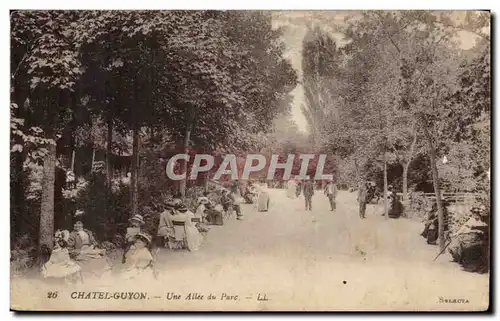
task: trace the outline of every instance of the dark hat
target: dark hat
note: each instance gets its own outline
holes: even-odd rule
[[[185,212],[189,209],[187,207],[184,203],[179,203],[178,205],[177,203],[176,210],[177,210],[181,212]]]
[[[482,215],[486,215],[486,208],[483,206],[475,206],[473,207],[472,207],[470,211],[471,211],[471,213]]]
[[[164,204],[165,206],[165,207],[173,209],[171,208],[175,208],[175,204],[174,204],[173,200],[169,200],[171,199],[167,200],[166,200]]]

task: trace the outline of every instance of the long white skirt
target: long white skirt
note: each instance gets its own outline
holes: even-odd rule
[[[202,235],[195,226],[185,226],[186,237],[187,241],[187,246],[189,251],[194,251],[198,250],[201,245],[203,241],[203,237]]]
[[[259,195],[257,203],[257,209],[259,212],[262,211],[268,211],[269,207],[270,197],[269,199],[269,194],[266,192],[261,192]]]
[[[296,184],[295,184],[292,183],[287,185],[287,197],[293,199],[297,198],[296,197]]]

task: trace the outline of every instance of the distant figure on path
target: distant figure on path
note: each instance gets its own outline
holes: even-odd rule
[[[335,211],[336,209],[336,203],[335,201],[337,193],[337,187],[333,180],[329,180],[325,188],[325,193],[327,196],[328,197],[331,209],[331,211]]]
[[[367,183],[363,182],[359,185],[358,195],[357,199],[359,203],[359,214],[361,219],[363,219],[367,216],[365,216],[367,201],[367,192],[368,186],[367,188]]]
[[[303,187],[303,192],[305,200],[305,209],[307,212],[307,210],[311,211],[312,209],[312,197],[314,194],[314,181],[312,177],[311,179],[306,182],[305,183]]]
[[[230,196],[232,203],[233,210],[236,212],[238,221],[239,220],[243,220],[243,214],[241,210],[241,204],[243,203],[243,199],[240,186],[237,180],[236,183],[233,185],[232,190]]]
[[[390,206],[388,214],[389,218],[397,218],[401,217],[404,211],[404,208],[396,193],[393,190],[389,199],[390,203]]]
[[[269,208],[270,199],[266,183],[260,185],[259,189],[259,193],[257,203],[257,210],[260,212],[264,211],[267,212]]]
[[[299,180],[297,183],[296,188],[296,197],[299,197],[301,193],[302,189],[302,187],[303,183]]]
[[[298,196],[296,196],[296,191],[297,185],[295,180],[294,179],[290,179],[287,183],[287,197],[293,199],[294,199]]]

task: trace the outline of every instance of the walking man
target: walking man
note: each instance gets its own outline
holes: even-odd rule
[[[365,182],[361,182],[363,183],[360,183],[358,192],[359,212],[360,218],[363,219],[365,218],[366,207],[367,201],[367,186]]]
[[[329,180],[325,188],[325,193],[327,196],[328,197],[331,209],[331,211],[335,211],[336,209],[336,202],[335,202],[337,191],[337,187],[333,180]]]
[[[305,200],[305,209],[307,212],[307,210],[311,211],[312,209],[312,198],[314,194],[314,181],[312,177],[309,181],[305,182],[303,188],[303,192]]]

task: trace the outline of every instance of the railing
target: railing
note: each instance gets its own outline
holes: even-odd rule
[[[471,207],[476,203],[478,198],[485,195],[478,193],[457,192],[453,193],[447,192],[441,192],[441,199],[446,201],[449,203],[448,210],[452,215],[460,217],[469,215]],[[417,193],[409,194],[409,199],[404,202],[405,206],[411,213],[412,216],[423,216],[431,207],[435,203],[436,199],[435,193]],[[398,196],[402,196],[402,193],[397,193]]]
[[[457,202],[470,200],[474,201],[477,198],[482,196],[483,195],[479,193],[475,193],[459,192],[455,193],[441,192],[441,198],[442,200],[446,200],[450,202]],[[426,198],[435,201],[436,197],[435,193],[414,193],[418,195],[422,195]],[[398,196],[402,197],[403,193],[397,193]]]

